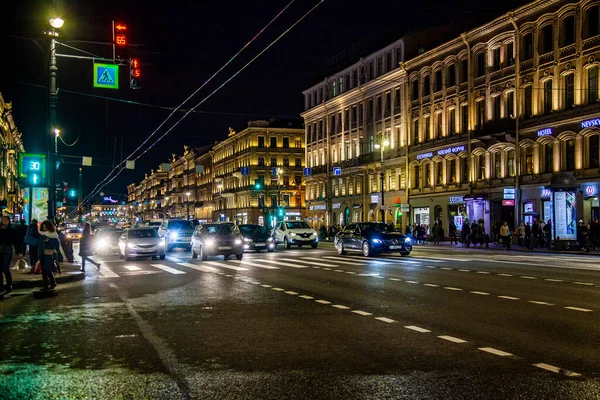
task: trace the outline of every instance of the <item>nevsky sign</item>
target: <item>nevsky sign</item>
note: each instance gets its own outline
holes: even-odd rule
[[[596,119],[592,119],[584,121],[581,122],[581,127],[583,128],[587,128],[596,126],[600,126],[600,118],[594,118]]]
[[[465,151],[465,147],[466,146],[462,145],[460,146],[456,146],[443,149],[437,151],[437,155],[442,156],[448,154],[454,154],[459,153],[463,151]],[[416,156],[417,160],[421,160],[421,159],[433,157],[433,152],[426,152],[428,153],[423,153]]]

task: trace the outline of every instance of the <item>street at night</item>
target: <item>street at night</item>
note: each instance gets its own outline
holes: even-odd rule
[[[595,257],[515,252],[428,246],[416,248],[409,257],[391,255],[367,259],[359,254],[338,256],[331,243],[322,243],[318,249],[279,250],[274,253],[246,253],[242,261],[212,257],[205,262],[191,259],[189,252],[175,251],[161,261],[141,260],[125,262],[115,257],[104,257],[100,270],[89,267],[85,281],[60,286],[57,297],[35,301],[30,290],[16,291],[0,305],[3,355],[1,389],[2,398],[184,398],[271,399],[294,398],[335,399],[396,398],[458,399],[525,398],[591,399],[600,397],[598,336],[599,268]]]

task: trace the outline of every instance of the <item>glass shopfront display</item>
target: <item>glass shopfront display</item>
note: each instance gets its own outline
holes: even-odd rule
[[[413,209],[413,217],[414,215],[413,222],[415,224],[422,224],[429,225],[430,223],[430,214],[429,207],[416,207],[414,208]]]

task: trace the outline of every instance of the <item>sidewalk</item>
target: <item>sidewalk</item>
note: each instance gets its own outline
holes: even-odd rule
[[[37,275],[30,273],[25,273],[24,270],[14,270],[12,268],[16,263],[16,259],[12,264],[11,270],[13,281],[13,290],[40,287],[42,287],[42,278],[41,274]],[[61,263],[61,274],[55,274],[57,283],[62,284],[82,280],[85,278],[84,273],[80,271],[80,263],[75,259],[73,263],[65,262]]]
[[[547,253],[548,254],[566,254],[592,256],[600,256],[600,251],[591,251],[589,254],[584,251],[565,251],[551,250],[547,248],[536,248],[535,250],[531,250],[519,245],[511,244],[510,251],[515,251],[533,254]],[[469,249],[486,250],[484,246],[476,245],[472,245],[468,248],[460,243],[451,245],[449,240],[446,240],[438,245],[433,244],[433,242],[427,242],[424,244],[417,244],[413,242],[413,249],[424,248],[432,249],[441,247],[459,249]],[[489,249],[494,250],[501,250],[506,251],[501,243],[489,243]]]

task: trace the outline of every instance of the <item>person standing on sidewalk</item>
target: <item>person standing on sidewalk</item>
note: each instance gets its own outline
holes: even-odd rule
[[[451,220],[449,224],[449,232],[450,244],[458,244],[457,240],[456,235],[457,228],[454,222]]]
[[[535,218],[532,226],[531,245],[531,249],[534,250],[537,246],[539,242],[540,231],[540,227],[539,222]]]
[[[527,249],[531,249],[531,235],[532,233],[530,223],[528,220],[525,226],[521,223],[518,230],[519,234],[519,244],[522,246],[526,247]]]
[[[56,255],[59,251],[59,237],[54,224],[50,221],[46,219],[41,226],[40,239],[38,247],[38,255],[42,270],[43,285],[42,290],[44,292],[48,292],[52,290],[56,287],[56,283],[53,270],[56,259]]]
[[[0,290],[4,289],[4,293],[10,293],[12,290],[12,275],[10,269],[10,265],[13,252],[13,248],[16,242],[16,236],[14,228],[11,226],[11,222],[8,216],[3,216],[0,225],[0,256],[1,260],[0,264],[2,268],[0,275]],[[4,288],[4,276],[6,279],[6,285]]]
[[[507,251],[510,250],[510,230],[507,221],[505,221],[500,229],[500,235],[503,242],[503,244]]]
[[[16,237],[15,246],[15,250],[19,258],[24,257],[25,253],[25,245],[24,241],[27,233],[27,227],[24,219],[20,219],[19,224],[15,228]]]
[[[544,233],[546,238],[546,242],[549,248],[550,248],[550,244],[552,239],[552,221],[549,219],[544,227]]]
[[[85,273],[85,266],[86,260],[93,264],[99,269],[100,267],[100,263],[98,263],[89,258],[93,255],[93,239],[91,231],[91,227],[89,223],[85,223],[83,228],[82,237],[80,240],[80,251],[79,255],[81,256],[81,271]]]
[[[27,231],[27,236],[32,238],[33,240],[37,241],[38,244],[32,245],[34,244],[29,244],[29,255],[31,270],[31,274],[35,274],[35,265],[39,259],[38,252],[38,248],[40,238],[40,235],[38,227],[38,220],[32,219]]]

